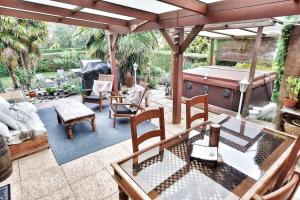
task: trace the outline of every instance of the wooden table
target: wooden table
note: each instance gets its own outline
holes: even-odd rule
[[[114,177],[119,186],[119,199],[128,199],[128,196],[133,199],[204,199],[226,199],[230,200],[241,199],[250,199],[256,193],[262,193],[275,179],[279,169],[282,165],[290,150],[296,138],[283,133],[271,130],[249,122],[247,122],[222,114],[202,124],[192,128],[187,132],[175,136],[138,152],[116,163],[111,164],[114,170]],[[221,133],[219,147],[219,154],[223,161],[216,166],[200,161],[190,159],[190,154],[193,142],[198,142],[204,145],[208,145],[210,123],[217,123],[221,125]]]
[[[79,102],[65,101],[67,102],[62,102],[58,104],[55,106],[55,110],[57,114],[57,118],[59,123],[63,122],[66,128],[66,131],[69,139],[73,139],[72,126],[83,121],[90,121],[92,126],[92,131],[94,132],[96,128],[95,121],[95,113],[90,109],[80,102]]]

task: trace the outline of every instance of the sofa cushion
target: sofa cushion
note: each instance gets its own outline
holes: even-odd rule
[[[134,114],[137,112],[133,111],[124,105],[117,105],[117,106],[112,104],[111,106],[110,104],[110,106],[112,110],[115,114]]]
[[[5,109],[5,110],[9,110],[10,106],[10,103],[6,100],[4,98],[0,97],[0,110]]]
[[[2,135],[4,137],[9,138],[10,136],[8,126],[2,122],[0,122],[0,135]]]
[[[94,81],[92,89],[92,95],[99,96],[99,92],[110,91],[110,84],[112,84],[108,81],[102,81],[94,80]]]
[[[2,122],[12,129],[16,129],[14,130],[18,129],[18,125],[16,120],[10,115],[6,112],[2,110],[0,110],[0,122]]]

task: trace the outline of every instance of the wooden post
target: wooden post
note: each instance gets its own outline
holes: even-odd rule
[[[248,81],[249,81],[249,85],[247,89],[243,107],[242,116],[245,117],[247,116],[248,112],[249,105],[252,94],[252,90],[254,78],[256,68],[257,60],[258,53],[261,45],[261,42],[263,34],[263,27],[258,27],[256,39],[255,44],[253,49],[251,65]]]
[[[107,33],[108,38],[109,48],[109,55],[111,68],[111,72],[114,76],[114,79],[113,90],[116,95],[118,95],[118,83],[117,76],[116,59],[115,55],[116,51],[116,45],[118,36],[117,34],[113,34],[109,33],[108,35]]]
[[[210,39],[210,52],[209,63],[210,65],[214,65],[214,39]]]
[[[172,73],[173,81],[173,115],[172,120],[173,124],[179,124],[181,121],[181,110],[182,90],[182,86],[183,76],[182,72],[183,66],[183,52],[179,51],[180,47],[180,44],[183,42],[184,38],[184,29],[185,28],[181,27],[175,29],[174,37],[174,41],[175,49],[178,51],[172,51],[173,63],[172,62],[173,74]]]

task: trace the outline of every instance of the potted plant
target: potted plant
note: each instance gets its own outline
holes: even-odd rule
[[[298,101],[298,96],[300,89],[300,78],[298,78],[288,77],[286,81],[287,87],[286,85],[287,96],[284,100],[284,103],[283,103],[285,107],[295,107]]]

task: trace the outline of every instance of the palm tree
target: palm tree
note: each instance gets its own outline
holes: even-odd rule
[[[145,32],[143,33],[139,33],[125,34],[121,35],[118,39],[117,45],[116,56],[121,69],[121,73],[124,75],[128,70],[132,71],[132,67],[135,62],[141,66],[145,66],[148,62],[150,56],[154,49],[159,45],[154,32]],[[104,60],[108,60],[108,45],[107,38],[105,34],[102,30],[88,28],[84,28],[80,27],[75,34],[76,37],[82,37],[86,38],[87,56],[91,58],[99,58]]]
[[[18,87],[17,82],[14,75],[13,67],[19,66],[28,70],[30,66],[34,66],[35,63],[33,58],[41,56],[40,49],[44,44],[48,36],[48,32],[47,27],[45,23],[33,20],[29,20],[0,16],[0,55],[1,55],[0,59],[6,64],[14,86],[16,88]]]

